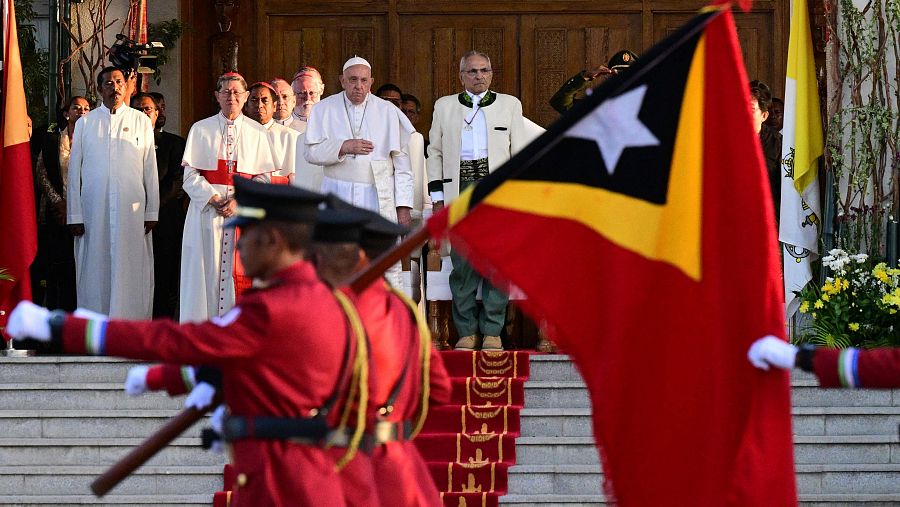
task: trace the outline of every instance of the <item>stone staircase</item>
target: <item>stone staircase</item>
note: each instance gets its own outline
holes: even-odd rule
[[[21,359],[0,358],[0,505],[32,506],[96,504],[105,505],[211,506],[213,493],[221,488],[223,457],[199,449],[201,424],[196,425],[102,499],[96,499],[89,489],[89,483],[182,408],[182,399],[174,400],[163,394],[153,393],[135,398],[125,396],[122,386],[128,368],[135,363],[115,359],[82,357],[33,357]]]
[[[867,507],[900,506],[900,440],[897,435],[900,424],[900,390],[821,390],[811,375],[800,372],[792,377],[796,472],[801,504],[811,506],[863,505]],[[543,507],[604,504],[601,492],[602,476],[592,438],[588,395],[579,375],[567,357],[558,355],[532,355],[531,360],[531,375],[525,386],[525,407],[521,412],[521,437],[516,441],[517,464],[509,469],[509,494],[500,499],[501,504],[521,506],[531,505]]]
[[[87,487],[94,478],[180,409],[182,402],[157,393],[129,399],[121,389],[130,362],[106,358],[64,357],[40,357],[20,359],[0,358],[0,505],[107,505],[210,506],[213,493],[221,489],[223,456],[199,450],[200,423],[101,500],[94,498]],[[812,506],[862,505],[866,507],[900,506],[900,390],[866,391],[820,390],[809,375],[799,374],[793,378],[795,449],[801,503]],[[577,372],[565,356],[533,355],[522,415],[522,435],[516,442],[517,464],[509,469],[509,494],[500,498],[501,504],[547,506],[603,505],[601,490],[602,477],[592,439],[588,396]]]

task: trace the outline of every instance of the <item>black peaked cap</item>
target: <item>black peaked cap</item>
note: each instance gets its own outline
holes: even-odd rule
[[[324,195],[289,185],[277,185],[256,182],[246,178],[234,177],[235,197],[238,203],[236,216],[227,221],[224,227],[234,227],[257,222],[263,220],[276,220],[288,222],[314,223],[316,219],[319,205],[326,200]]]

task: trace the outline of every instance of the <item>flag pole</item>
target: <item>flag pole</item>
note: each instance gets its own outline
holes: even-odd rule
[[[110,467],[101,475],[91,483],[90,489],[98,498],[102,497],[155,455],[199,420],[213,407],[218,405],[221,401],[221,396],[217,394],[210,406],[202,410],[191,407],[187,408],[171,419],[126,455]]]
[[[353,291],[357,293],[361,292],[373,282],[382,276],[384,272],[427,241],[429,233],[427,227],[423,225],[408,235],[399,243],[390,250],[380,256],[363,270],[350,279],[348,284]]]

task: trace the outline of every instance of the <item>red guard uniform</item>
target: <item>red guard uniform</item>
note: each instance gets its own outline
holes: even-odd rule
[[[843,349],[831,349],[817,348],[813,356],[812,363],[814,373],[818,378],[821,387],[882,388],[900,388],[900,348],[882,348],[866,350],[861,350],[853,348]]]
[[[420,338],[416,323],[406,303],[388,289],[384,280],[373,284],[353,299],[370,341],[371,364],[369,412],[367,416],[367,430],[370,434],[378,420],[404,424],[408,427],[415,424],[420,405],[422,390],[422,370],[420,366]],[[368,472],[373,474],[380,505],[384,507],[441,506],[440,497],[426,464],[412,442],[401,433],[398,440],[374,447],[367,456],[360,454],[341,472],[348,504],[373,506],[371,498],[357,497],[359,478]],[[439,404],[448,401],[451,393],[450,380],[439,354],[429,342],[430,354],[428,400]],[[405,370],[391,413],[379,417],[378,410],[386,403]]]
[[[268,289],[245,293],[231,311],[208,322],[182,325],[163,320],[148,322],[114,321],[91,321],[70,317],[64,322],[62,335],[64,352],[118,356],[144,360],[217,366],[222,372],[225,401],[234,416],[297,418],[309,417],[312,410],[321,407],[338,384],[348,329],[345,317],[330,289],[319,281],[311,265],[305,262],[298,262],[274,276]],[[237,478],[231,506],[343,506],[345,501],[334,461],[329,452],[317,446],[274,440],[245,439],[233,442],[233,455]]]

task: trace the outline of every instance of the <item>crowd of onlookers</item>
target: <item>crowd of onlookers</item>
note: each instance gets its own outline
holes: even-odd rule
[[[404,225],[415,225],[504,162],[542,130],[523,116],[519,99],[490,91],[492,72],[489,56],[473,51],[461,57],[460,78],[464,91],[436,100],[428,140],[419,131],[420,100],[388,82],[372,93],[372,66],[357,56],[345,62],[340,78],[342,91],[327,97],[320,71],[308,66],[300,67],[290,81],[279,78],[249,84],[237,72],[219,77],[214,94],[221,112],[195,123],[186,139],[166,130],[166,98],[156,92],[138,92],[134,72],[108,67],[97,78],[102,101],[95,105],[82,95],[69,98],[55,125],[37,129],[32,141],[40,250],[32,270],[35,301],[48,307],[72,310],[79,306],[121,318],[166,317],[182,321],[200,321],[224,314],[253,282],[242,276],[235,231],[221,229],[221,222],[236,213],[232,179],[243,177],[274,184],[288,184],[333,194]],[[507,300],[450,250],[453,269],[449,279],[459,348],[498,349]],[[751,109],[766,157],[776,204],[780,193],[781,123],[783,104],[764,83],[751,82]],[[549,102],[564,114],[585,91],[630,66],[639,57],[625,49],[615,54],[607,65],[580,72],[564,83]],[[388,281],[418,297],[420,263],[415,258],[406,272],[398,266],[387,272]],[[482,303],[474,302],[480,286]]]

